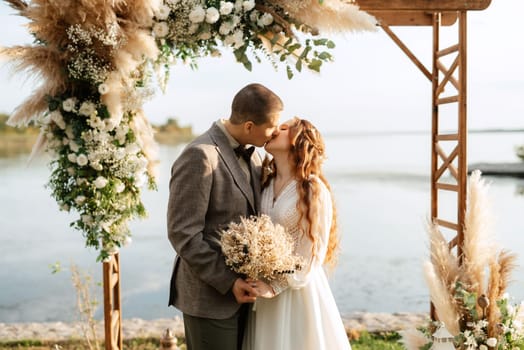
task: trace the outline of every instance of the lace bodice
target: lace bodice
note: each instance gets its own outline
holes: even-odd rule
[[[273,179],[262,193],[261,204],[261,212],[270,216],[273,222],[281,225],[285,228],[287,233],[291,235],[295,243],[295,254],[301,255],[304,259],[306,263],[302,270],[286,276],[286,278],[270,283],[277,294],[281,292],[288,287],[296,288],[300,288],[308,283],[309,275],[312,269],[321,267],[326,254],[329,235],[332,219],[332,205],[330,193],[327,188],[319,179],[315,178],[320,184],[320,191],[318,199],[319,203],[317,212],[315,216],[318,221],[317,229],[312,233],[318,238],[318,244],[315,256],[313,256],[312,245],[312,241],[303,235],[302,231],[299,224],[299,213],[297,209],[298,193],[296,188],[297,182],[293,180],[280,193],[277,198],[274,198]]]

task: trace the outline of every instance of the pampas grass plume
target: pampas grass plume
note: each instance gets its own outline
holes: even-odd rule
[[[400,331],[401,338],[400,343],[402,343],[406,350],[418,350],[425,345],[431,341],[431,340],[427,338],[425,334],[420,331],[416,329],[407,329],[409,330]]]
[[[455,336],[459,334],[460,330],[459,325],[459,321],[460,317],[455,305],[454,299],[452,295],[450,295],[448,286],[445,285],[445,281],[442,281],[436,273],[434,266],[427,261],[424,265],[424,275],[430,292],[431,300],[436,308],[439,320],[443,322],[450,333]]]
[[[485,268],[497,253],[493,243],[493,220],[491,213],[488,196],[488,189],[489,187],[481,177],[481,172],[477,170],[471,174],[468,184],[467,209],[465,217],[463,250],[464,258],[464,278],[467,283],[473,287],[478,295],[482,294],[485,289]]]

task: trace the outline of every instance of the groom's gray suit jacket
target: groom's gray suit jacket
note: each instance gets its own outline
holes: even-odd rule
[[[230,318],[240,307],[231,291],[234,282],[239,276],[227,267],[219,247],[220,231],[233,221],[238,222],[241,216],[248,216],[258,212],[260,189],[260,169],[261,161],[257,151],[253,153],[250,170],[253,188],[243,171],[227,137],[217,125],[213,124],[211,128],[188,145],[174,163],[172,168],[167,216],[168,236],[177,254],[171,279],[169,303],[185,313],[193,316],[217,319]]]

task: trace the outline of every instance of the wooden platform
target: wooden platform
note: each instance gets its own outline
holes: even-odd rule
[[[471,173],[472,171],[477,169],[481,171],[483,175],[508,176],[516,177],[520,177],[524,178],[524,161],[519,163],[480,163],[470,164],[468,167],[468,173]]]

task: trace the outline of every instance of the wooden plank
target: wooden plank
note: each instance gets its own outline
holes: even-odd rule
[[[366,11],[375,17],[380,23],[384,23],[390,26],[432,26],[433,22],[433,13],[426,11],[400,11],[377,10]],[[450,26],[457,22],[457,12],[443,12],[441,18],[441,25],[446,26]]]
[[[458,25],[459,29],[459,71],[458,78],[459,84],[458,119],[458,130],[459,138],[458,145],[459,149],[458,162],[458,170],[459,174],[458,183],[459,188],[458,197],[457,220],[459,227],[457,230],[457,255],[461,266],[464,262],[463,250],[464,240],[465,216],[467,205],[467,113],[467,11],[461,11],[459,15],[459,21]]]
[[[458,51],[459,49],[459,47],[458,43],[447,48],[441,50],[437,52],[437,57],[439,57],[439,58],[447,55]]]
[[[436,139],[439,141],[457,141],[458,139],[458,134],[438,134],[437,136],[436,134]]]
[[[455,96],[451,96],[438,99],[437,103],[440,105],[443,104],[454,103],[459,101],[459,96],[457,95],[453,95]]]
[[[437,188],[443,190],[455,192],[458,192],[458,186],[456,185],[441,183],[437,183]]]
[[[411,60],[431,82],[432,76],[429,71],[417,58],[409,49],[395,34],[386,24],[381,23],[380,25],[386,33],[397,45]]]
[[[360,8],[365,11],[388,10],[407,10],[430,11],[438,11],[436,12],[448,11],[485,10],[490,4],[492,0],[356,0],[357,3]]]
[[[439,225],[453,230],[458,231],[459,227],[459,225],[450,222],[445,220],[439,219],[436,220]]]

